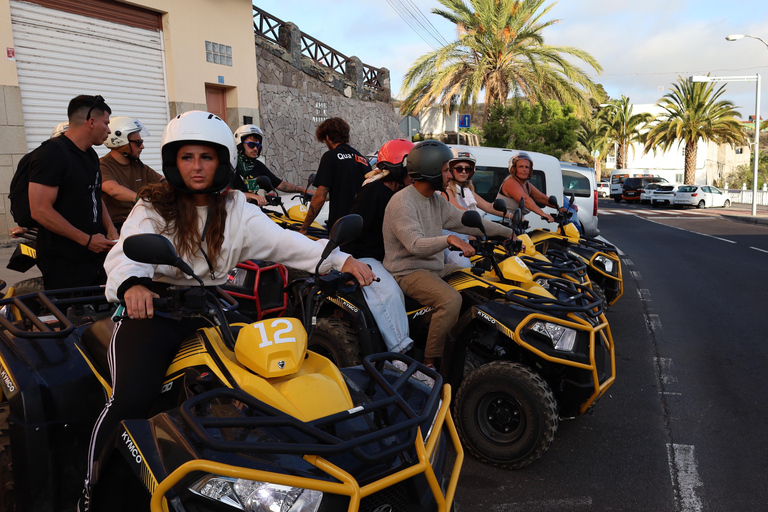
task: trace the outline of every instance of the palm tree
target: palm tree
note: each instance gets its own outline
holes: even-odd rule
[[[657,104],[665,111],[658,116],[654,125],[647,135],[644,153],[659,147],[665,152],[675,144],[681,141],[685,143],[684,163],[686,184],[694,184],[698,140],[702,139],[706,142],[738,144],[744,143],[745,136],[741,123],[736,119],[742,117],[731,101],[718,99],[725,91],[723,84],[716,89],[713,82],[691,82],[679,76],[677,83],[673,85],[672,92],[665,95]]]
[[[457,104],[475,106],[483,90],[486,113],[493,103],[505,103],[511,91],[531,101],[542,102],[548,98],[575,105],[581,110],[587,110],[585,92],[596,93],[595,85],[584,71],[568,62],[565,57],[572,57],[585,62],[598,73],[603,69],[590,54],[577,48],[545,45],[542,31],[561,20],[541,21],[555,4],[542,7],[544,0],[438,0],[446,9],[432,9],[434,13],[456,24],[458,35],[457,40],[417,59],[406,75],[401,92],[406,98],[401,107],[401,113],[417,112],[436,102],[449,110]]]
[[[645,140],[642,131],[645,126],[652,118],[651,113],[643,113],[633,114],[633,107],[628,97],[622,95],[621,99],[600,106],[606,107],[600,111],[599,115],[604,121],[606,125],[605,132],[610,144],[617,143],[616,169],[623,169],[627,164],[627,153],[629,146],[634,150],[634,143],[641,143]]]
[[[597,179],[600,180],[601,176],[601,162],[608,152],[611,146],[611,142],[607,136],[607,126],[604,120],[597,115],[586,120],[582,120],[579,130],[577,132],[577,140],[584,149],[584,155],[588,161],[595,170]]]

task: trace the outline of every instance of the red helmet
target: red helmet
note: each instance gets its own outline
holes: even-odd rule
[[[413,143],[405,139],[394,139],[385,143],[380,149],[377,154],[377,166],[381,167],[379,164],[397,165],[402,163],[405,157],[410,151],[414,147]]]

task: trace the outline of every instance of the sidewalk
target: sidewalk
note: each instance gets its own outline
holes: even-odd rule
[[[752,216],[752,204],[732,203],[730,208],[726,209],[717,208],[709,211],[716,211],[723,218],[739,222],[763,225],[768,225],[768,206],[757,205],[756,210],[756,215]]]

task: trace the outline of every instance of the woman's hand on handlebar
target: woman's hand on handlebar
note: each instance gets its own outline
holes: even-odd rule
[[[134,319],[139,319],[152,318],[154,314],[153,299],[160,296],[141,285],[134,285],[125,292],[123,300],[125,304],[126,312],[129,318]]]
[[[246,198],[247,196],[248,201],[256,204],[259,206],[264,206],[268,203],[267,202],[266,198],[260,195],[252,193],[246,193]]]
[[[553,217],[550,215],[544,212],[541,213],[543,213],[541,216],[542,220],[544,220],[551,223],[555,222]]]
[[[340,270],[354,276],[357,280],[361,287],[370,285],[376,278],[376,277],[371,268],[366,264],[350,256],[346,260]]]

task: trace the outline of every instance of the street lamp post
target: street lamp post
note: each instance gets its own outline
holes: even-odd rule
[[[753,192],[752,215],[756,215],[756,201],[757,181],[759,154],[760,104],[760,76],[758,73],[757,78],[756,109],[755,122],[755,147],[753,171]],[[768,43],[759,37],[745,34],[732,34],[725,37],[725,39],[729,41],[735,41],[746,37],[760,41],[763,44],[768,48]]]
[[[756,215],[757,188],[758,174],[759,146],[759,131],[760,125],[759,121],[760,105],[761,75],[757,74],[754,76],[724,76],[720,77],[700,76],[690,76],[690,82],[719,82],[742,81],[747,82],[756,81],[755,131],[754,144],[753,186],[752,207],[752,216]],[[737,36],[727,36],[731,38]]]

